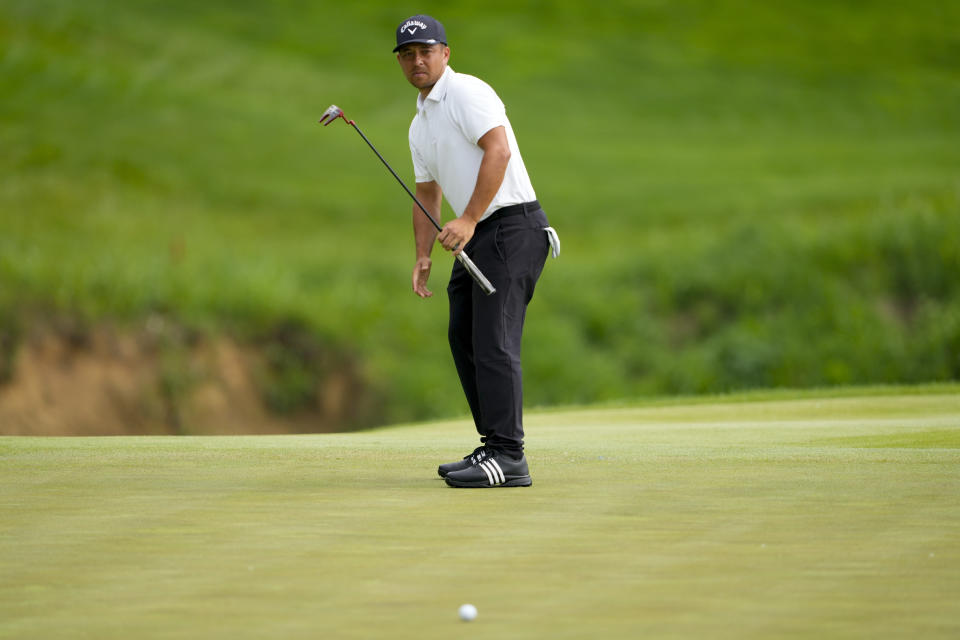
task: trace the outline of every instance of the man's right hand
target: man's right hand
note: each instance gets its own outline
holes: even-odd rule
[[[432,262],[429,257],[419,257],[415,264],[412,275],[412,285],[414,293],[422,298],[432,297],[433,293],[426,286],[431,270]]]

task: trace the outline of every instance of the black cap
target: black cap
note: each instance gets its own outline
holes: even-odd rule
[[[425,15],[415,15],[403,21],[397,28],[396,37],[397,46],[392,50],[396,52],[403,46],[410,43],[417,43],[434,44],[438,43],[447,44],[445,30],[442,24],[431,16]]]

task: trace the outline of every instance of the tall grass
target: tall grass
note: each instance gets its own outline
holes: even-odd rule
[[[444,296],[423,304],[407,291],[412,258],[408,201],[353,132],[341,127],[319,128],[314,121],[331,102],[342,106],[411,182],[405,135],[415,100],[389,53],[395,23],[412,12],[431,10],[448,25],[455,69],[486,78],[504,97],[540,199],[564,241],[564,256],[548,265],[529,315],[525,357],[529,404],[602,400],[642,394],[721,391],[741,388],[956,379],[960,373],[960,124],[960,10],[945,2],[896,3],[620,2],[586,5],[575,2],[398,5],[367,1],[342,9],[327,3],[8,1],[0,9],[0,315],[5,344],[13,345],[39,313],[136,324],[157,313],[202,331],[260,335],[293,323],[318,341],[354,354],[384,404],[383,420],[422,418],[465,411],[446,353]],[[432,285],[442,293],[450,261],[438,251]]]

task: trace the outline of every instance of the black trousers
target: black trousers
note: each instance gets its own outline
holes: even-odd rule
[[[538,201],[501,209],[477,225],[474,236],[464,249],[498,291],[489,297],[482,292],[459,262],[455,261],[448,288],[449,306],[449,341],[455,365],[478,432],[487,446],[515,457],[522,455],[524,433],[522,421],[523,389],[521,359],[521,343],[526,311],[547,257],[549,243],[544,227],[550,225]]]

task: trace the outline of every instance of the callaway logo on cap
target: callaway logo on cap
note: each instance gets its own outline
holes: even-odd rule
[[[441,23],[428,15],[415,15],[402,22],[397,29],[396,36],[396,46],[392,51],[397,52],[402,46],[412,43],[434,44],[438,43],[447,44],[445,29]]]

